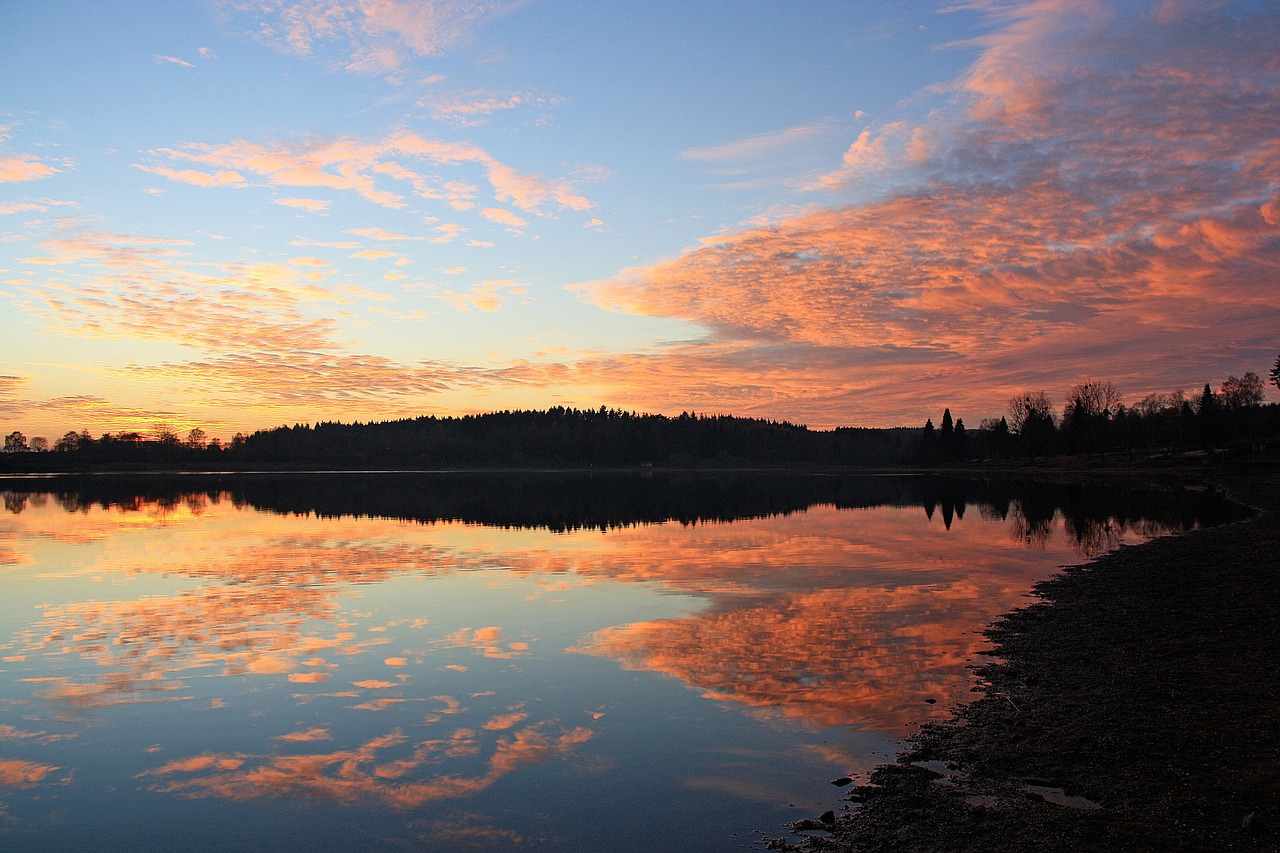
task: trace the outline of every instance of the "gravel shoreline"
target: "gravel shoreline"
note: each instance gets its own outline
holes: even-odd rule
[[[1006,615],[985,632],[994,644],[993,661],[977,669],[981,698],[956,710],[947,722],[928,724],[906,742],[898,763],[877,769],[867,784],[853,789],[848,810],[796,825],[797,835],[771,842],[771,849],[818,851],[976,851],[1280,851],[1280,468],[1271,463],[1195,473],[1195,479],[1220,486],[1259,513],[1241,521],[1120,549],[1036,585],[1039,601]]]

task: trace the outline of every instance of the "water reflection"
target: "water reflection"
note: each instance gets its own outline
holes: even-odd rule
[[[982,644],[977,631],[1057,566],[1126,541],[1216,520],[1227,507],[1218,495],[1133,487],[1123,490],[943,478],[570,476],[503,478],[493,475],[137,477],[9,481],[0,526],[7,598],[0,610],[9,641],[0,651],[0,831],[36,850],[91,836],[111,814],[167,804],[175,820],[235,820],[264,834],[260,847],[284,842],[281,803],[311,803],[302,846],[347,849],[377,846],[351,828],[399,843],[569,849],[719,849],[730,832],[783,821],[787,803],[831,796],[825,780],[876,762],[871,753],[968,693],[967,665]],[[655,809],[699,814],[702,837],[644,832]],[[605,808],[615,817],[614,835],[583,832],[582,819]],[[54,791],[77,811],[50,822]],[[174,846],[157,825],[154,847]]]

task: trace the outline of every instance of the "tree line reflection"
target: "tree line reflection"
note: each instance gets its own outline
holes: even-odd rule
[[[1031,546],[1043,546],[1059,516],[1078,553],[1091,557],[1113,547],[1126,530],[1146,536],[1213,524],[1239,517],[1244,511],[1216,490],[1189,490],[1177,485],[1140,482],[1102,484],[1077,480],[916,475],[727,474],[713,475],[602,473],[450,473],[146,475],[76,476],[4,481],[3,501],[10,514],[52,500],[70,514],[97,508],[162,514],[183,508],[198,516],[206,506],[223,503],[285,515],[391,519],[421,523],[458,522],[502,528],[528,528],[564,532],[586,529],[611,530],[643,524],[677,522],[686,525],[783,516],[823,505],[844,509],[920,507],[931,522],[936,516],[947,529],[968,511],[1010,522],[1016,538]]]

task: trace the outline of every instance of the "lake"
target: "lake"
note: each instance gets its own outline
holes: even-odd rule
[[[931,476],[651,474],[353,474],[121,475],[0,480],[6,510],[0,519],[0,848],[20,850],[739,850],[786,833],[786,823],[841,807],[837,778],[859,778],[894,755],[896,740],[969,695],[984,624],[1028,600],[1033,583],[1107,549],[1222,519],[1230,513],[1221,494],[1166,488]]]

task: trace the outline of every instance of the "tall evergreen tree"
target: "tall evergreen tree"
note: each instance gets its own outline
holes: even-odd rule
[[[940,453],[943,458],[951,458],[954,454],[954,424],[949,408],[945,408],[938,439]]]

